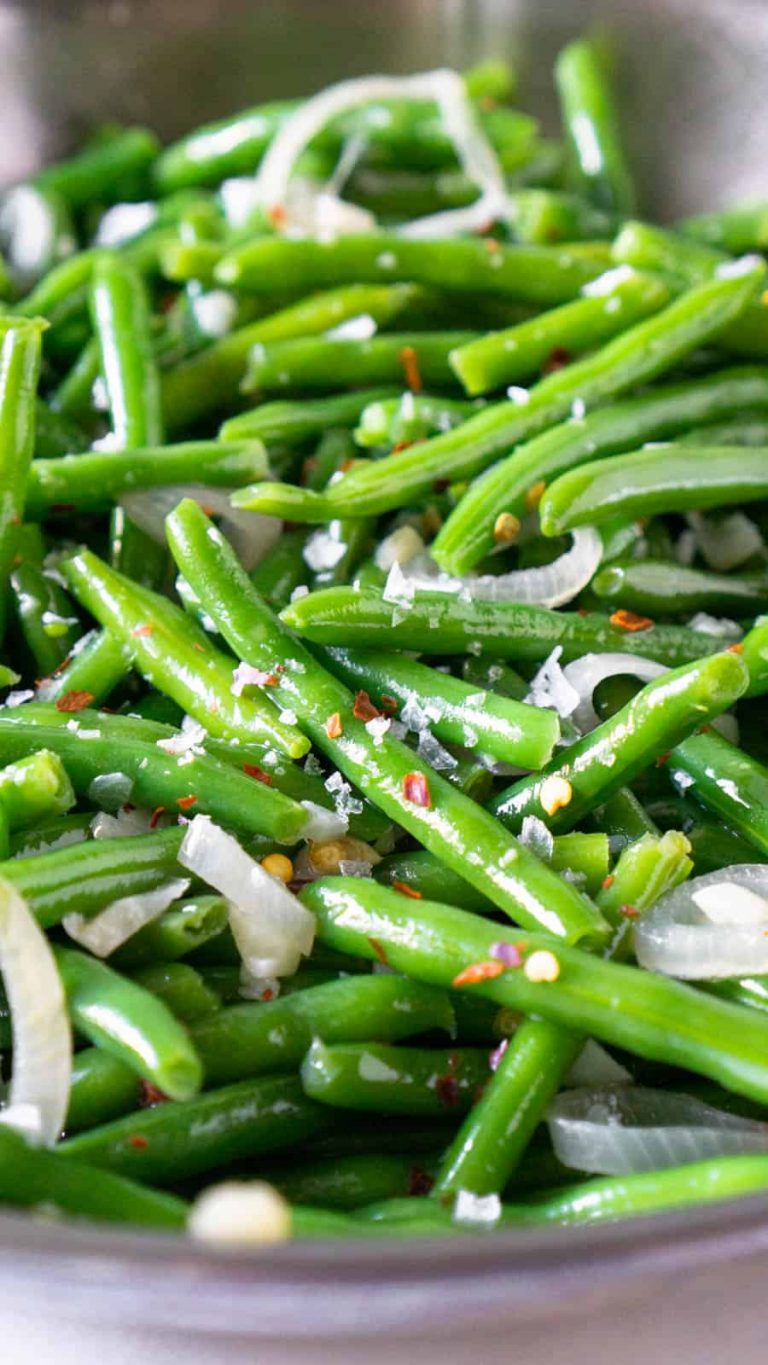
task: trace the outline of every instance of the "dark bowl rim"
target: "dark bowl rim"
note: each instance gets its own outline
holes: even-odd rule
[[[638,1287],[768,1252],[768,1193],[710,1205],[655,1214],[604,1225],[512,1230],[481,1236],[401,1241],[317,1241],[224,1252],[169,1235],[35,1219],[26,1214],[0,1214],[0,1302],[40,1304],[79,1321],[123,1326],[138,1321],[144,1329],[162,1328],[269,1339],[322,1340],[383,1330],[433,1336],[484,1324],[558,1317],[612,1293],[637,1291]]]

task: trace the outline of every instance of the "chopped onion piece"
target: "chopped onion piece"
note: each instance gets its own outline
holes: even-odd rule
[[[100,218],[94,241],[95,245],[107,247],[121,246],[152,226],[158,218],[158,205],[150,200],[132,203],[119,203],[106,210]]]
[[[765,545],[761,534],[755,523],[739,510],[720,518],[709,517],[697,511],[687,514],[687,521],[694,534],[698,548],[709,567],[720,572],[726,572],[742,564],[756,554],[765,554]]]
[[[301,956],[311,952],[315,927],[314,918],[282,881],[273,877],[243,850],[237,840],[213,823],[209,816],[198,815],[191,822],[185,834],[178,856],[179,862],[221,893],[228,901],[230,928],[247,971],[251,976],[262,977],[291,975],[297,969]]]
[[[374,561],[377,567],[388,574],[394,564],[404,565],[425,551],[425,546],[422,538],[412,525],[403,524],[382,540],[374,552]]]
[[[761,864],[739,864],[690,880],[662,896],[637,922],[634,929],[636,955],[640,965],[654,971],[686,979],[726,978],[768,972],[768,866]]]
[[[99,812],[91,823],[91,833],[95,839],[130,837],[147,833],[150,829],[153,816],[147,809],[122,807],[115,815]],[[157,820],[153,826],[157,828]]]
[[[10,883],[0,882],[0,971],[8,1001],[13,1035],[13,1069],[6,1108],[0,1110],[0,1121],[17,1127],[41,1144],[51,1146],[57,1141],[64,1123],[69,1103],[72,1057],[72,1041],[64,990],[48,940],[21,896]],[[37,1120],[30,1124],[31,1110]]]
[[[573,713],[579,702],[579,694],[567,678],[559,662],[562,652],[562,646],[556,646],[541,666],[531,681],[529,690],[524,700],[528,704],[547,709],[554,709],[562,719],[568,719]]]
[[[247,572],[263,560],[282,535],[282,521],[277,518],[232,508],[228,489],[197,484],[176,484],[121,495],[119,501],[132,520],[154,540],[161,544],[166,545],[165,518],[184,498],[189,498],[217,516],[222,533],[227,537]]]
[[[95,916],[90,918],[77,913],[64,916],[62,923],[69,936],[100,958],[108,956],[146,925],[161,915],[170,905],[184,894],[189,886],[189,879],[176,878],[148,892],[133,894],[116,900]]]
[[[595,528],[583,527],[573,531],[571,548],[550,564],[496,575],[468,575],[458,578],[439,572],[428,555],[418,556],[405,565],[403,572],[407,582],[414,590],[461,594],[464,600],[529,603],[554,608],[570,601],[589,584],[600,563],[602,555],[602,540]]]
[[[575,690],[578,696],[577,704],[570,713],[574,723],[584,734],[599,724],[599,718],[594,708],[592,699],[595,688],[606,678],[622,675],[632,675],[647,683],[668,670],[654,661],[618,652],[588,653],[564,666],[563,675],[568,684]]]
[[[108,810],[117,810],[130,801],[134,784],[132,779],[125,773],[116,771],[99,774],[93,779],[88,788],[88,799],[96,805]]]
[[[575,1088],[625,1084],[631,1082],[631,1073],[613,1058],[602,1046],[592,1039],[588,1039],[563,1081],[564,1087]]]
[[[405,99],[433,101],[438,105],[445,127],[455,147],[462,170],[480,189],[479,199],[468,208],[415,220],[404,229],[408,236],[444,235],[446,229],[455,231],[472,230],[509,213],[504,175],[495,151],[481,127],[460,75],[448,69],[406,76],[375,75],[347,80],[329,87],[302,103],[276,134],[261,163],[256,183],[261,207],[273,216],[282,211],[289,231],[292,226],[289,186],[293,170],[302,152],[328,123],[350,110],[375,102]],[[326,219],[325,231],[340,231],[339,225]],[[318,213],[314,231],[324,230]],[[334,194],[324,196],[341,204]]]
[[[768,1124],[721,1111],[686,1094],[626,1085],[596,1089],[583,1089],[560,1093],[549,1109],[547,1121],[556,1156],[566,1166],[591,1174],[620,1175],[662,1169],[715,1157],[768,1151]]]
[[[346,835],[349,823],[348,815],[340,811],[329,809],[309,800],[303,800],[301,804],[307,812],[308,820],[303,832],[303,837],[308,840],[320,842]]]
[[[188,1232],[195,1239],[220,1245],[238,1246],[281,1242],[289,1239],[291,1230],[291,1207],[275,1188],[263,1181],[231,1181],[208,1187],[201,1192],[194,1201],[188,1219]]]

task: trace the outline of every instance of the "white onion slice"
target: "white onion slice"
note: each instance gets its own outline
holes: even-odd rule
[[[121,495],[119,502],[131,519],[156,542],[166,545],[165,518],[184,498],[190,498],[217,515],[221,531],[229,541],[247,571],[263,560],[282,535],[282,521],[277,518],[233,508],[230,502],[230,490],[191,483],[164,486]]]
[[[189,880],[178,878],[147,892],[138,893],[117,899],[93,918],[74,913],[64,916],[62,923],[67,934],[97,957],[104,958],[110,955],[146,925],[161,915],[170,905],[184,894],[190,885]]]
[[[131,837],[148,833],[153,819],[152,813],[145,808],[120,808],[114,815],[102,811],[95,816],[91,823],[91,833],[95,839]]]
[[[480,125],[462,79],[456,72],[444,69],[407,76],[376,75],[350,79],[329,87],[302,103],[276,134],[262,161],[257,178],[257,187],[261,205],[267,212],[281,210],[287,214],[287,226],[291,228],[289,186],[294,167],[302,152],[328,123],[350,110],[375,102],[405,99],[435,101],[463,171],[480,190],[479,199],[468,208],[412,221],[405,230],[409,236],[445,235],[446,230],[459,231],[476,229],[496,217],[508,216],[509,211],[503,172],[495,152]]]
[[[553,1147],[560,1162],[574,1169],[595,1174],[618,1175],[657,1170],[716,1157],[768,1151],[768,1124],[724,1112],[685,1094],[625,1085],[596,1089],[583,1089],[560,1093],[550,1107],[547,1120]]]
[[[228,901],[230,927],[247,972],[254,977],[290,976],[298,967],[301,956],[310,953],[314,941],[315,919],[281,880],[273,877],[241,848],[237,840],[213,823],[209,816],[199,815],[190,822],[179,852],[178,861],[223,895]]]
[[[0,969],[9,1005],[13,1036],[13,1068],[7,1107],[0,1111],[0,1121],[16,1127],[41,1144],[51,1146],[57,1141],[64,1123],[69,1103],[72,1057],[72,1041],[64,990],[48,940],[23,899],[10,884],[0,881]]]
[[[550,564],[497,575],[468,575],[459,578],[442,573],[427,554],[417,556],[401,567],[395,564],[411,590],[462,594],[465,600],[528,603],[554,608],[571,601],[590,581],[599,566],[602,555],[602,541],[597,531],[589,526],[573,530],[571,548]]]
[[[632,1080],[630,1072],[612,1057],[610,1053],[593,1039],[588,1039],[563,1081],[564,1087],[575,1088],[622,1085],[628,1083]]]
[[[589,653],[563,667],[564,679],[578,692],[579,701],[570,714],[575,725],[585,734],[599,724],[599,718],[594,708],[592,699],[595,688],[606,678],[622,675],[633,675],[645,682],[651,681],[666,671],[665,667],[652,660],[619,652]]]
[[[650,970],[685,979],[727,978],[768,972],[768,864],[739,864],[687,881],[661,897],[637,922],[634,927],[635,951],[640,965]],[[759,913],[759,901],[763,903],[762,918]]]

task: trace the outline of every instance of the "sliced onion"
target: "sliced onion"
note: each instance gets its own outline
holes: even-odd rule
[[[640,965],[650,970],[685,979],[729,978],[768,972],[768,866],[761,864],[739,864],[687,881],[661,897],[636,923],[634,933],[636,954]]]
[[[87,917],[75,912],[64,916],[62,923],[69,936],[100,958],[106,958],[141,929],[158,917],[175,901],[185,893],[189,886],[189,880],[178,878],[147,892],[130,895],[116,900],[94,917]]]
[[[119,771],[97,774],[89,785],[87,794],[90,801],[94,804],[108,810],[117,810],[130,801],[134,784],[132,779],[125,773]]]
[[[652,660],[618,652],[588,653],[565,666],[563,672],[565,679],[578,694],[579,701],[571,713],[572,720],[584,734],[599,724],[599,718],[595,712],[592,699],[595,688],[606,678],[621,675],[635,676],[645,682],[651,681],[666,671],[665,667]]]
[[[91,823],[91,833],[95,839],[131,837],[148,833],[151,828],[156,828],[159,822],[155,821],[152,826],[153,813],[145,809],[124,807],[118,810],[115,815],[99,812]]]
[[[765,546],[761,533],[755,523],[740,511],[733,512],[721,518],[711,518],[698,511],[687,514],[688,524],[693,531],[698,548],[709,567],[719,572],[726,572],[742,564],[756,554],[764,554]]]
[[[198,815],[191,822],[185,834],[178,856],[179,862],[221,893],[228,901],[230,928],[247,971],[251,976],[262,977],[291,975],[297,969],[301,956],[311,952],[315,928],[314,918],[282,881],[273,877],[243,850],[237,840],[213,823],[209,816]]]
[[[303,800],[301,803],[307,813],[307,822],[303,831],[303,837],[308,840],[320,842],[346,835],[349,825],[349,817],[344,811],[332,810],[309,800]]]
[[[573,531],[571,548],[550,564],[497,575],[468,575],[458,578],[440,572],[428,555],[418,556],[407,563],[400,571],[413,590],[463,594],[464,600],[529,603],[554,608],[569,602],[590,582],[600,563],[602,555],[602,541],[595,528],[583,527]]]
[[[458,231],[473,230],[509,213],[504,176],[494,149],[481,128],[461,77],[451,70],[436,70],[404,77],[383,75],[355,78],[330,86],[302,104],[277,132],[261,163],[257,179],[260,204],[267,212],[280,210],[287,214],[287,227],[291,229],[289,186],[293,170],[302,152],[330,122],[350,110],[380,101],[407,99],[435,101],[464,173],[481,191],[477,202],[467,208],[412,221],[404,231],[410,236],[444,235],[447,230]]]
[[[573,713],[579,703],[579,694],[574,687],[567,679],[559,661],[563,651],[561,646],[556,646],[540,667],[532,679],[529,690],[525,698],[526,703],[547,709],[553,709],[564,719],[568,719]]]
[[[768,1124],[724,1112],[685,1094],[625,1085],[610,1087],[562,1092],[550,1107],[547,1120],[555,1155],[567,1167],[594,1174],[619,1175],[663,1169],[714,1157],[768,1152]]]
[[[631,1073],[613,1058],[602,1046],[592,1039],[588,1039],[563,1081],[564,1086],[576,1088],[620,1085],[631,1082]]]
[[[69,1103],[72,1057],[72,1042],[64,991],[50,945],[24,900],[10,884],[0,881],[0,969],[9,1005],[13,1036],[13,1068],[7,1108],[0,1110],[0,1121],[19,1128],[29,1137],[42,1144],[51,1146],[57,1141],[64,1123]]]
[[[229,490],[192,483],[165,486],[121,495],[119,502],[131,519],[156,542],[166,545],[165,518],[186,497],[218,516],[220,528],[231,544],[247,572],[263,560],[282,535],[282,521],[277,518],[232,508]]]
[[[402,525],[381,541],[374,553],[374,562],[379,569],[388,573],[394,564],[404,565],[425,551],[424,541],[414,527],[406,523]]]

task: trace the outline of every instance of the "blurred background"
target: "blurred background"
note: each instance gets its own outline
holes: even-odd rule
[[[615,33],[622,113],[645,206],[669,217],[749,193],[765,193],[763,114],[768,45],[767,0],[356,0],[62,0],[0,0],[0,180],[7,183],[71,146],[83,132],[107,117],[152,124],[164,137],[175,136],[200,122],[268,98],[305,94],[341,76],[373,71],[413,71],[441,64],[463,67],[482,57],[507,53],[518,61],[522,101],[551,123],[554,115],[550,68],[555,51],[571,36],[597,21]]]

